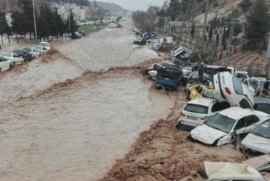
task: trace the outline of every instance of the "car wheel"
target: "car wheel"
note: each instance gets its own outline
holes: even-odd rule
[[[2,72],[1,68],[0,67],[0,72]]]
[[[182,129],[182,124],[179,120],[179,122],[177,122],[176,127],[176,129],[179,129],[177,130]]]

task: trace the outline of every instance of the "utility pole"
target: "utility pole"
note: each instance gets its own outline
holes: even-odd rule
[[[94,13],[93,11],[94,15],[94,25],[96,21],[95,18],[96,14],[95,16],[96,12],[95,14],[95,10],[96,6],[95,8],[96,3],[95,0],[94,1]]]
[[[268,44],[267,53],[268,63],[268,67],[267,74],[268,78],[267,78],[269,81],[270,77],[270,34],[269,32],[269,37]]]
[[[34,0],[32,0],[33,16],[34,22],[35,37],[37,43],[38,42],[37,33],[36,19],[35,11],[35,7]]]

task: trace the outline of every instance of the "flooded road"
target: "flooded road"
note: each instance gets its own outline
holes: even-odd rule
[[[18,180],[22,181],[73,180],[96,180],[104,175],[118,158],[122,157],[127,153],[139,134],[160,118],[165,118],[174,106],[174,96],[152,91],[152,85],[142,77],[138,71],[132,70],[123,70],[97,74],[91,73],[83,74],[84,70],[99,70],[122,65],[133,65],[146,60],[157,57],[156,53],[145,47],[139,48],[130,44],[133,34],[129,29],[131,25],[126,22],[128,28],[116,29],[106,29],[81,40],[74,41],[67,44],[58,46],[61,52],[69,57],[71,62],[64,60],[55,60],[47,63],[35,61],[7,73],[1,78],[0,90],[2,99],[0,106],[0,180],[9,181]],[[100,52],[102,45],[102,38],[104,40],[107,53]],[[123,39],[115,36],[117,32],[122,35]],[[88,53],[85,44],[89,44]],[[78,53],[78,48],[83,51]],[[93,42],[92,45],[86,42]],[[114,43],[117,38],[118,43]],[[82,52],[87,52],[83,55]]]
[[[173,99],[169,100],[167,95],[157,94],[153,93],[149,94],[150,85],[145,84],[141,78],[128,74],[118,74],[108,75],[97,81],[86,75],[74,83],[64,87],[60,86],[55,88],[48,93],[34,99],[30,98],[19,101],[11,105],[5,106],[1,106],[0,153],[0,177],[4,180],[94,180],[100,177],[107,171],[117,158],[121,158],[129,150],[130,146],[135,140],[140,132],[146,129],[155,121],[160,118],[165,118],[173,104]]]
[[[95,71],[103,69],[107,69],[111,67],[124,66],[128,66],[135,65],[144,61],[154,58],[158,58],[157,53],[151,50],[146,46],[139,46],[132,43],[135,39],[134,33],[132,33],[132,28],[131,19],[126,21],[122,22],[123,28],[111,29],[107,28],[102,31],[97,32],[79,40],[73,41],[67,44],[63,44],[58,47],[59,50],[68,57],[77,63],[78,65],[86,70],[89,69]]]

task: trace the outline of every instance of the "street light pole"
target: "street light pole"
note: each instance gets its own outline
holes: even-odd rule
[[[38,42],[37,33],[36,19],[35,10],[34,0],[32,0],[33,16],[34,22],[35,37],[37,43]]]

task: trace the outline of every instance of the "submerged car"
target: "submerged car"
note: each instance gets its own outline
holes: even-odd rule
[[[12,52],[1,52],[0,55],[1,56],[5,58],[6,59],[10,60],[12,63],[12,65],[18,65],[23,63],[24,61],[24,59],[17,54]]]
[[[189,136],[192,140],[196,140],[203,143],[208,145],[219,146],[228,143],[233,142],[236,136],[244,136],[247,134],[259,124],[264,121],[269,120],[268,114],[258,111],[251,110],[247,109],[243,109],[239,107],[231,107],[222,111],[221,111],[210,117],[201,125],[197,127],[191,131]]]
[[[35,58],[40,56],[41,54],[39,51],[32,47],[25,47],[27,48],[23,48],[22,50],[27,52],[31,54],[33,59],[34,58]]]
[[[23,50],[14,50],[11,52],[15,53],[24,59],[24,61],[31,61],[32,59],[32,55],[29,53]]]
[[[212,81],[213,79],[211,75],[206,73],[203,73],[202,76],[199,76],[199,71],[193,71],[193,72],[186,74],[183,79],[182,84],[188,88],[190,86],[194,83],[196,83],[210,86],[212,85]]]
[[[3,72],[11,69],[12,67],[13,66],[11,61],[5,58],[0,56],[0,72]]]
[[[255,157],[244,161],[243,163],[250,165],[255,168],[260,172],[270,172],[270,155],[263,155],[261,156]]]
[[[266,154],[270,154],[270,121],[268,120],[258,125],[255,129],[250,132],[242,142],[241,145],[244,150],[253,152],[257,152]]]
[[[238,106],[245,109],[245,108],[252,109],[253,109],[254,103],[253,97],[246,85],[237,78],[232,75],[231,73],[227,72],[221,72],[215,75],[214,76],[214,87],[216,91],[217,96],[220,101],[227,100],[231,105],[232,106]]]
[[[241,163],[220,162],[204,162],[205,172],[209,181],[269,181],[269,176],[265,176],[261,174],[253,167],[249,165]]]
[[[51,48],[50,43],[46,42],[41,42],[40,41],[39,46],[41,46],[47,49],[48,50],[52,49]]]
[[[204,123],[204,122],[209,116],[213,115],[217,112],[225,109],[230,107],[230,105],[226,102],[219,102],[215,99],[205,98],[197,98],[190,101],[185,105],[184,106],[180,114],[180,117],[176,126],[176,128],[178,128],[191,129],[200,125]]]
[[[134,42],[133,40],[133,44],[144,45],[146,44],[146,39],[145,39],[141,37],[137,38]]]

